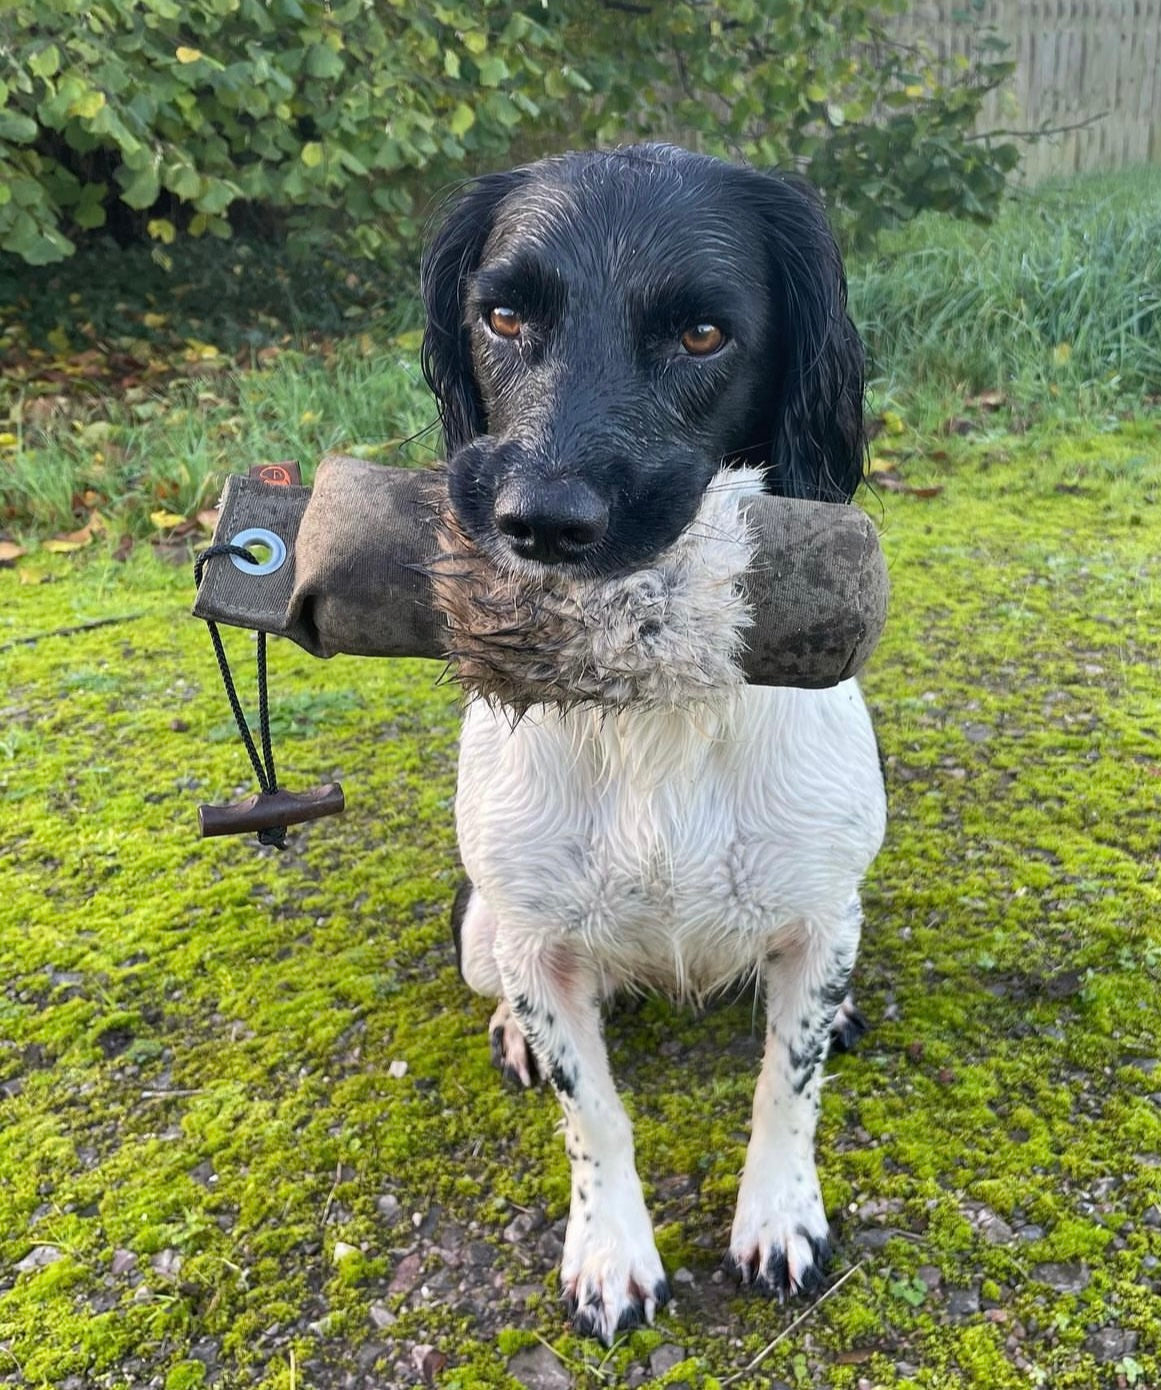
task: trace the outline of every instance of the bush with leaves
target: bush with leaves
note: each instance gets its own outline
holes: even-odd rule
[[[76,231],[103,227],[114,215],[125,226],[123,207],[140,213],[141,230],[167,244],[182,229],[193,235],[230,235],[229,209],[244,203],[290,213],[295,228],[346,233],[360,250],[378,251],[385,231],[412,212],[421,185],[506,156],[515,128],[541,118],[543,105],[567,94],[569,81],[582,81],[561,58],[559,23],[541,23],[535,7],[493,0],[473,4],[365,3],[361,0],[29,0],[16,2],[0,18],[7,71],[0,71],[0,247],[37,264],[69,254]]]
[[[845,3],[841,0],[694,0],[638,4],[608,1],[594,9],[602,18],[590,33],[582,69],[602,98],[581,122],[587,136],[600,141],[665,132],[703,149],[769,167],[798,169],[826,194],[831,213],[851,243],[866,243],[881,229],[932,208],[983,221],[995,216],[1019,148],[976,131],[984,99],[1013,73],[1002,40],[977,22],[983,0],[971,0],[964,18],[971,56],[940,61],[929,49],[894,37],[890,18],[907,8],[902,0]]]
[[[8,0],[0,24],[0,249],[39,265],[70,255],[79,234],[102,228],[170,243],[181,233],[226,237],[241,210],[261,213],[283,231],[375,254],[412,243],[431,193],[472,172],[578,143],[662,136],[763,164],[800,167],[827,191],[843,219],[859,234],[932,205],[981,218],[993,212],[1017,152],[971,135],[984,95],[1011,71],[992,54],[950,75],[890,40],[881,12],[901,4],[835,0],[476,0],[473,4],[397,0]]]

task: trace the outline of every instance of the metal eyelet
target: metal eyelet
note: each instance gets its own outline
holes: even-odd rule
[[[231,555],[230,559],[237,569],[250,576],[261,576],[276,572],[283,564],[287,557],[287,548],[285,542],[278,535],[264,528],[250,528],[238,533],[229,540],[231,545],[246,548],[256,544],[266,547],[270,552],[268,559],[257,564],[252,564],[240,557]]]

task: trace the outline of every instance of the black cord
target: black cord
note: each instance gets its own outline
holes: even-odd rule
[[[260,761],[253,736],[240,703],[217,625],[213,620],[206,619],[225,690],[242,740],[249,757],[263,795],[272,795],[279,790],[271,740],[267,688],[266,633],[259,630],[257,637],[257,668],[260,734],[263,757]],[[260,562],[250,550],[230,544],[210,545],[196,556],[194,568],[195,587],[200,587],[205,564],[210,559],[222,556],[236,556],[255,566]],[[274,826],[258,831],[257,837],[260,843],[284,850],[287,830],[286,826]]]

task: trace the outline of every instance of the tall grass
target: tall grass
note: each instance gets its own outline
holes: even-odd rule
[[[884,239],[877,256],[850,267],[850,309],[870,348],[873,376],[892,394],[928,389],[968,392],[1000,388],[1023,402],[1062,398],[1098,408],[1118,400],[1161,395],[1161,169],[1133,169],[1114,176],[1074,179],[1019,193],[992,226],[978,227],[929,214]]]
[[[176,383],[161,395],[133,401],[114,399],[25,430],[19,447],[4,461],[0,475],[0,530],[5,510],[25,529],[44,531],[78,524],[74,518],[95,508],[122,529],[143,536],[156,529],[149,517],[157,511],[188,516],[213,505],[225,476],[261,461],[299,459],[309,482],[315,462],[325,453],[346,451],[401,464],[421,464],[433,458],[438,447],[435,411],[412,352],[350,343],[325,356],[288,350],[263,370]]]

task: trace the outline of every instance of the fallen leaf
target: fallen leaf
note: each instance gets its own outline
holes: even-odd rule
[[[988,390],[968,399],[966,403],[972,406],[979,406],[988,410],[997,410],[1006,403],[1006,394],[999,390]]]
[[[150,513],[150,522],[159,529],[171,529],[182,524],[187,519],[182,515],[161,508]]]
[[[13,541],[5,540],[0,540],[0,566],[7,566],[12,564],[27,553],[25,549]]]
[[[894,461],[880,456],[876,456],[871,459],[869,466],[869,472],[873,475],[881,475],[894,473],[896,469]]]
[[[219,516],[219,509],[205,509],[200,511],[196,515],[196,520],[200,526],[211,533],[215,530]]]
[[[29,566],[22,566],[18,571],[20,584],[35,585],[53,581],[51,576],[42,570]]]
[[[413,1361],[420,1373],[425,1384],[431,1386],[435,1385],[437,1376],[446,1368],[448,1361],[446,1354],[429,1346],[413,1348]]]
[[[932,498],[939,495],[944,490],[943,485],[917,486],[910,485],[894,474],[880,474],[875,476],[874,481],[875,485],[886,491],[910,495],[920,498]]]
[[[122,563],[126,561],[134,546],[134,538],[129,534],[125,533],[120,538],[116,547],[112,553],[112,560]]]
[[[53,553],[69,553],[89,545],[96,536],[105,533],[106,523],[99,513],[93,512],[84,526],[70,533],[59,534],[42,542],[42,548]]]

